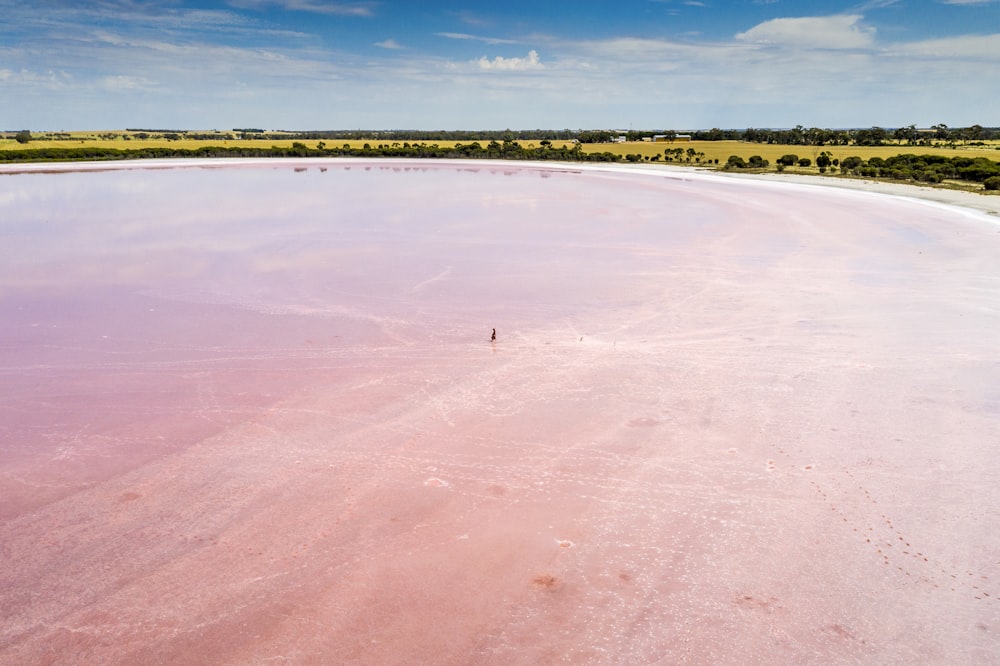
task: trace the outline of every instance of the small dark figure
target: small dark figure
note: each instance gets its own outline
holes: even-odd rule
[[[493,328],[491,339],[492,343],[496,341],[496,330],[497,329]]]

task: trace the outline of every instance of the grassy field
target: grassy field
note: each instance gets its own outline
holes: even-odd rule
[[[775,170],[778,157],[788,154],[810,159],[814,165],[809,167],[790,167],[785,170],[792,173],[820,173],[814,162],[821,151],[828,151],[834,160],[856,155],[866,160],[872,157],[885,158],[901,154],[983,157],[1000,162],[1000,141],[991,142],[985,146],[930,147],[899,145],[887,145],[879,147],[779,145],[748,143],[737,141],[690,141],[686,142],[636,142],[609,144],[584,144],[581,149],[590,153],[610,152],[622,156],[636,153],[645,159],[659,155],[659,163],[709,166],[724,165],[730,156],[735,155],[747,160],[755,154],[770,162],[769,170]],[[182,138],[174,140],[159,137],[140,139],[133,133],[116,130],[67,133],[37,133],[29,143],[18,143],[12,136],[0,139],[0,149],[69,148],[88,146],[105,148],[132,149],[165,147],[184,149],[196,149],[206,146],[269,148],[273,146],[289,148],[298,141],[310,148],[318,148],[319,140],[305,140],[289,135],[289,139],[226,139],[225,134],[203,139]],[[375,139],[361,140],[328,139],[323,141],[328,148],[346,145],[360,150],[365,144],[373,145],[401,143]],[[682,158],[665,163],[664,150],[684,150]],[[445,141],[409,141],[411,145],[416,143],[435,144],[446,148],[457,143]],[[527,148],[539,147],[540,141],[521,141],[521,145]],[[563,141],[551,141],[555,148],[573,143]],[[693,150],[695,154],[688,163],[687,150]],[[484,146],[488,141],[479,141]]]
[[[661,143],[639,142],[615,144],[614,152],[622,154],[640,154],[644,156],[663,155],[665,149],[692,149],[697,153],[703,153],[702,162],[718,159],[720,165],[725,163],[732,154],[747,160],[757,154],[774,165],[779,158],[787,154],[794,154],[801,158],[809,158],[813,163],[822,151],[828,151],[835,160],[855,155],[866,160],[875,157],[885,158],[901,154],[931,154],[952,157],[966,156],[975,157],[986,157],[993,160],[1000,160],[1000,141],[988,146],[960,146],[956,148],[891,145],[871,147],[861,146],[818,146],[761,144],[736,141],[688,141],[690,142]],[[606,144],[589,144],[584,146],[584,150],[600,152],[608,149]]]
[[[206,146],[269,148],[273,146],[290,149],[294,143],[301,143],[310,148],[317,148],[321,140],[313,139],[305,140],[300,138],[276,139],[226,139],[222,136],[212,139],[197,139],[183,138],[176,140],[161,138],[153,138],[141,139],[132,137],[127,140],[123,138],[108,139],[99,137],[101,133],[72,133],[73,139],[57,138],[51,139],[40,133],[35,140],[24,144],[18,143],[12,138],[0,138],[0,149],[7,150],[42,148],[77,148],[86,146],[93,147],[124,149],[161,148],[196,149]],[[449,148],[457,143],[470,144],[474,141],[455,142],[451,141],[394,141],[371,139],[359,140],[325,139],[322,141],[327,148],[340,147],[346,145],[353,149],[361,149],[366,144],[376,146],[381,144],[390,145],[398,143],[437,145]],[[520,142],[522,146],[529,148],[540,146],[540,141]],[[574,145],[567,141],[552,141],[553,146]],[[478,141],[484,147],[489,141]],[[611,144],[603,144],[606,150]]]

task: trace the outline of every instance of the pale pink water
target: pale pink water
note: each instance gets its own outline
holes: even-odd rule
[[[710,177],[480,164],[330,162],[82,173],[6,175],[0,185],[0,663],[441,663],[1000,663],[1000,344],[1000,228],[985,217],[909,201],[818,188],[753,184]]]

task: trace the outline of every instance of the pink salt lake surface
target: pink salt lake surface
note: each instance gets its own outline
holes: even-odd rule
[[[0,663],[369,664],[1000,663],[1000,227],[985,214],[864,193],[661,170],[654,175],[572,167],[331,161],[251,164],[218,168],[173,163],[96,172],[0,175]]]

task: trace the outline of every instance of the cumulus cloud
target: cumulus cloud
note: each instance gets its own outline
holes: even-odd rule
[[[534,50],[530,50],[527,56],[523,58],[516,57],[508,58],[498,56],[489,61],[486,57],[482,57],[476,62],[481,70],[507,71],[520,71],[541,69],[544,67],[540,61],[538,53]]]
[[[736,34],[736,39],[747,43],[832,49],[854,49],[871,47],[874,42],[875,29],[862,24],[863,16],[856,14],[822,17],[778,18],[757,25],[745,32]]]

